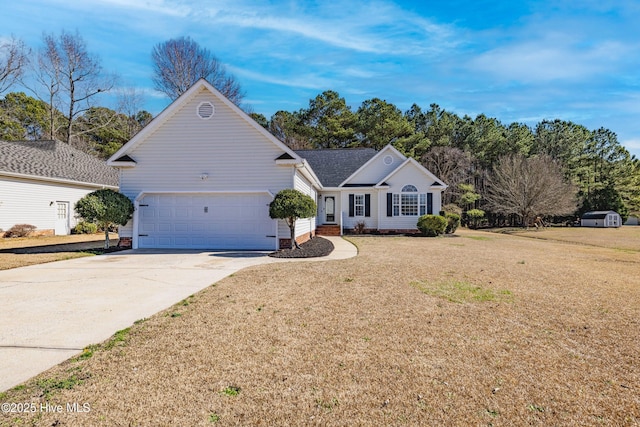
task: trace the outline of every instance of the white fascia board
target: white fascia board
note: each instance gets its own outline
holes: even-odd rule
[[[347,183],[355,176],[382,155],[385,151],[390,150],[396,154],[402,159],[406,159],[406,157],[390,144],[388,144],[375,155],[359,168],[354,172],[339,185],[341,187]]]
[[[32,180],[52,183],[56,183],[73,185],[86,187],[100,189],[112,189],[117,191],[119,187],[105,184],[94,183],[81,181],[77,181],[69,179],[61,178],[56,178],[33,175],[22,174],[18,173],[6,172],[0,172],[0,176],[4,176],[16,178]]]
[[[376,185],[376,187],[383,187],[383,183],[388,180],[406,165],[410,163],[414,164],[421,172],[430,178],[435,182],[442,184],[441,186],[437,186],[438,189],[445,190],[448,186],[444,183],[432,173],[413,158],[408,158],[389,174],[381,180]]]
[[[116,162],[112,161],[110,160],[111,159],[107,160],[107,165],[110,166],[118,168],[133,168],[138,164],[135,162],[126,162],[120,161]]]

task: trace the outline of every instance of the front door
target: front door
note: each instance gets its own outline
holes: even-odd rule
[[[69,226],[69,202],[62,202],[58,201],[56,204],[56,214],[55,231],[55,235],[68,235],[70,231]]]
[[[327,197],[325,197],[325,206],[326,222],[329,223],[334,223],[335,221],[335,197],[331,196]]]

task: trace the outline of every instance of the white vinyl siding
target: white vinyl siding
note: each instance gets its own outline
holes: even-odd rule
[[[310,196],[313,200],[317,202],[317,193],[309,181],[296,170],[294,177],[294,189],[298,190],[305,194]],[[296,221],[296,237],[300,236],[315,230],[316,226],[316,217],[300,219]],[[280,237],[285,238],[290,236],[290,230],[284,221],[280,221],[281,223],[279,230]]]
[[[68,184],[52,183],[44,181],[7,177],[0,177],[0,229],[7,230],[16,224],[30,224],[36,226],[38,230],[54,230],[58,212],[57,202],[69,202],[70,228],[74,227],[78,221],[75,217],[74,209],[76,202],[87,194],[102,187],[75,186]]]
[[[133,200],[142,192],[171,192],[270,191],[274,196],[278,191],[294,186],[294,167],[290,165],[276,165],[275,159],[283,154],[283,150],[250,125],[239,115],[207,90],[203,88],[144,140],[139,143],[128,155],[137,162],[134,168],[122,168],[120,175],[120,190]],[[204,102],[209,102],[214,105],[215,113],[210,119],[204,120],[197,115],[197,107]],[[119,228],[122,237],[131,237],[133,232],[132,225]],[[279,227],[278,234],[288,236],[288,227]],[[206,174],[206,179],[201,178]]]
[[[406,159],[400,157],[391,149],[387,148],[378,153],[372,161],[361,170],[356,173],[347,183],[350,184],[376,184],[381,180],[388,175],[402,163]],[[389,155],[393,161],[389,164],[385,164],[385,159]]]
[[[346,189],[341,193],[340,200],[340,204],[336,201],[336,206],[341,206],[340,210],[336,209],[336,220],[339,224],[340,218],[340,211],[342,215],[343,228],[348,229],[354,228],[357,223],[364,220],[367,229],[374,229],[378,227],[378,217],[379,207],[378,196],[386,194],[373,190],[350,189]],[[370,208],[371,212],[369,217],[365,217],[363,211],[363,215],[359,217],[357,216],[349,217],[349,194],[360,195],[370,194]]]
[[[387,182],[390,188],[384,189],[379,200],[378,207],[382,213],[379,223],[379,229],[383,230],[386,229],[392,230],[396,229],[405,230],[410,230],[417,229],[417,221],[420,215],[426,214],[426,193],[432,193],[433,213],[436,214],[441,210],[441,190],[430,188],[434,181],[430,179],[414,165],[408,162],[401,170],[391,176]],[[386,204],[386,193],[393,193],[392,200],[393,206],[392,210],[393,216],[386,216],[387,209]],[[415,187],[416,192],[402,192],[406,185],[411,185]]]
[[[258,185],[275,193],[284,188],[292,188],[292,166],[276,166],[275,159],[284,152],[204,88],[174,113],[169,119],[128,155],[137,162],[135,168],[121,168],[121,191],[134,199],[141,191],[204,191],[255,190]],[[199,104],[208,101],[215,105],[215,116],[203,121],[196,113]],[[207,174],[207,179],[201,179],[202,174]]]

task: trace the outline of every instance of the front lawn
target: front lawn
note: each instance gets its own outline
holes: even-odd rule
[[[77,357],[0,396],[1,402],[31,402],[65,406],[69,402],[90,407],[90,412],[2,414],[0,425],[180,425],[338,425],[568,425],[619,426],[640,424],[640,260],[638,253],[594,246],[462,230],[455,237],[433,238],[399,237],[349,237],[359,247],[359,257],[338,261],[279,263],[245,269],[158,314],[116,334],[110,341],[91,347]]]
[[[104,233],[93,234],[66,235],[60,236],[44,236],[17,238],[0,238],[0,270],[8,269],[93,255],[104,247]],[[112,247],[118,244],[118,235],[111,232],[110,237]]]

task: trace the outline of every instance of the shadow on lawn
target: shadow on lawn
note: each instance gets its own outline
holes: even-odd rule
[[[59,244],[5,249],[0,250],[0,253],[21,254],[38,254],[49,253],[72,252],[88,252],[96,254],[112,253],[126,249],[117,247],[118,239],[110,241],[110,249],[104,249],[104,241],[97,241]]]

